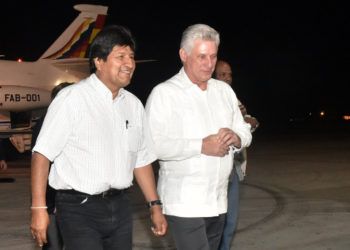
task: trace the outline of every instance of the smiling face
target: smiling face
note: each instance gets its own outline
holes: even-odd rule
[[[120,46],[116,45],[107,57],[106,61],[99,58],[95,58],[94,61],[97,69],[96,72],[97,77],[110,89],[113,95],[113,99],[118,93],[120,88],[126,87],[130,82],[134,71],[136,67],[134,56],[134,51],[128,46]]]
[[[192,82],[196,84],[202,89],[206,89],[207,83],[211,76],[214,71],[217,58],[218,45],[214,41],[198,39],[194,41],[193,47],[190,53],[187,53],[182,47],[180,50],[180,57],[183,63],[185,71],[188,76]]]

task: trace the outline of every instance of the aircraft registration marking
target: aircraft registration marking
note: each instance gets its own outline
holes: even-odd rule
[[[40,100],[40,94],[27,94],[23,95],[19,94],[5,94],[5,102],[19,102],[25,100],[23,101],[32,102],[39,102]]]

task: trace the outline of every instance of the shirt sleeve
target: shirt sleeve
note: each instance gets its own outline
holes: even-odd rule
[[[154,147],[150,134],[150,132],[145,112],[144,111],[143,106],[142,109],[142,113],[141,111],[142,121],[142,131],[140,147],[137,157],[136,164],[135,168],[142,167],[147,165],[150,164],[157,159],[157,157],[154,151]]]
[[[236,96],[234,92],[230,90],[232,93],[230,94],[231,102],[232,104],[233,102],[233,125],[232,130],[240,137],[241,141],[241,147],[240,149],[247,147],[250,145],[252,139],[252,135],[250,130],[251,128],[250,124],[249,124],[245,122],[239,107],[239,103],[240,103]],[[236,149],[235,151],[240,151]]]
[[[72,126],[72,118],[71,113],[74,109],[72,105],[67,91],[62,90],[60,94],[53,100],[49,107],[35,145],[32,152],[38,152],[43,155],[51,161],[54,161],[55,157],[62,152],[63,147],[67,142],[71,132]]]

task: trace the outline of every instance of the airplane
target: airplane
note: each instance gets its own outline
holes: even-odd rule
[[[89,45],[98,32],[101,30],[105,23],[108,7],[100,5],[78,4],[73,8],[81,13],[75,19],[48,49],[44,53],[39,59],[33,62],[13,61],[0,59],[0,138],[6,138],[18,133],[23,134],[30,133],[36,119],[35,113],[42,114],[44,108],[48,106],[51,100],[51,90],[57,85],[62,82],[76,82],[88,76],[89,74],[88,59],[85,55]]]

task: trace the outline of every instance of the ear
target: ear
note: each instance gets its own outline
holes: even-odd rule
[[[97,70],[100,70],[101,68],[101,64],[103,61],[103,60],[96,57],[96,58],[93,59],[94,61],[95,66]]]
[[[179,55],[182,62],[186,62],[187,58],[187,56],[188,56],[186,51],[182,48],[179,50]]]

